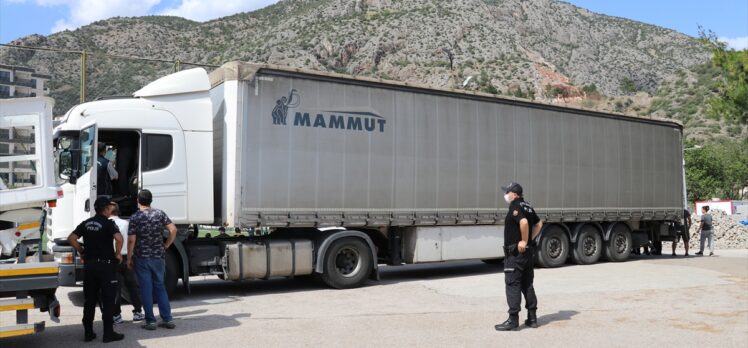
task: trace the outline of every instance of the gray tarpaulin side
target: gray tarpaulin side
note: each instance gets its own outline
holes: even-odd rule
[[[395,87],[417,89],[468,96],[488,98],[507,102],[533,104],[540,106],[546,106],[579,112],[580,111],[597,113],[620,118],[627,118],[639,120],[646,120],[673,125],[682,129],[684,125],[678,120],[654,117],[647,117],[606,111],[604,112],[593,109],[548,103],[507,96],[499,96],[481,92],[457,89],[440,88],[419,84],[407,83],[363,76],[348,75],[331,72],[326,72],[268,64],[261,64],[237,61],[233,61],[224,64],[209,74],[210,84],[214,87],[226,81],[252,81],[259,70],[269,70],[288,73],[356,81],[387,85]]]

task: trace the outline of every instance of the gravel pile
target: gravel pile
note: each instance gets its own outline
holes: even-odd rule
[[[713,216],[715,250],[722,249],[748,249],[748,226],[741,225],[738,220],[733,217],[728,215],[721,211],[713,211],[709,213]],[[693,224],[690,230],[691,236],[689,245],[691,250],[698,251],[700,239],[700,233],[698,232],[699,222],[699,215],[692,215]],[[705,249],[708,249],[706,242],[705,243]]]

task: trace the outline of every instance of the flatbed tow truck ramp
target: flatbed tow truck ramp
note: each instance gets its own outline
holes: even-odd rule
[[[37,333],[43,331],[45,327],[45,321],[33,323],[28,323],[28,310],[39,309],[44,312],[49,312],[51,320],[59,323],[60,307],[54,293],[58,286],[58,274],[59,268],[57,262],[31,262],[27,263],[0,264],[0,313],[1,324],[0,329],[0,338],[17,336]],[[6,325],[8,317],[10,311],[15,311],[15,325]]]
[[[49,314],[52,321],[59,322],[60,306],[54,294],[59,285],[59,266],[50,255],[45,255],[42,241],[48,216],[47,211],[63,193],[55,184],[52,153],[52,110],[55,100],[45,97],[0,100],[0,140],[7,144],[0,153],[0,163],[11,170],[0,175],[0,339],[10,337],[36,333],[44,330],[45,322],[29,323],[28,311],[38,309]],[[15,313],[15,321],[10,319]]]

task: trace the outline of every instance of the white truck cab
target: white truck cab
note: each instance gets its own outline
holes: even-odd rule
[[[70,247],[65,246],[67,237],[79,223],[94,214],[92,203],[97,197],[97,159],[102,156],[115,163],[118,178],[112,182],[112,200],[119,203],[123,218],[137,211],[136,197],[139,190],[146,187],[153,193],[154,206],[165,211],[175,224],[198,223],[213,223],[213,168],[211,104],[209,95],[210,85],[207,74],[203,69],[192,69],[173,74],[153,82],[133,94],[133,98],[122,98],[99,100],[78,105],[69,110],[58,127],[53,131],[58,181],[64,194],[50,214],[51,223],[48,232],[48,248],[55,251],[56,257],[61,262],[63,285],[74,283],[76,273],[80,273],[81,265],[77,265]],[[98,153],[97,144],[106,144],[106,154]]]

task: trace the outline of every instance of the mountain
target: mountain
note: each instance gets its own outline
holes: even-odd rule
[[[130,94],[149,81],[174,71],[174,64],[105,57],[102,53],[217,65],[233,60],[252,61],[378,77],[441,87],[462,88],[614,111],[679,118],[687,116],[652,107],[654,101],[665,96],[658,89],[692,72],[708,62],[709,55],[696,39],[675,31],[626,19],[597,14],[561,1],[545,0],[286,0],[257,11],[239,14],[203,23],[176,17],[155,16],[132,18],[113,18],[97,22],[73,31],[66,31],[46,36],[34,35],[15,40],[13,44],[88,51],[88,100],[98,96]],[[0,50],[0,62],[34,67],[38,72],[51,75],[51,95],[58,100],[57,114],[78,102],[80,63],[78,54],[20,50],[4,48]],[[701,112],[686,115],[703,123],[708,123]],[[727,126],[717,122],[720,134],[727,134]],[[748,134],[744,126],[738,133]],[[181,68],[191,67],[183,62]]]

